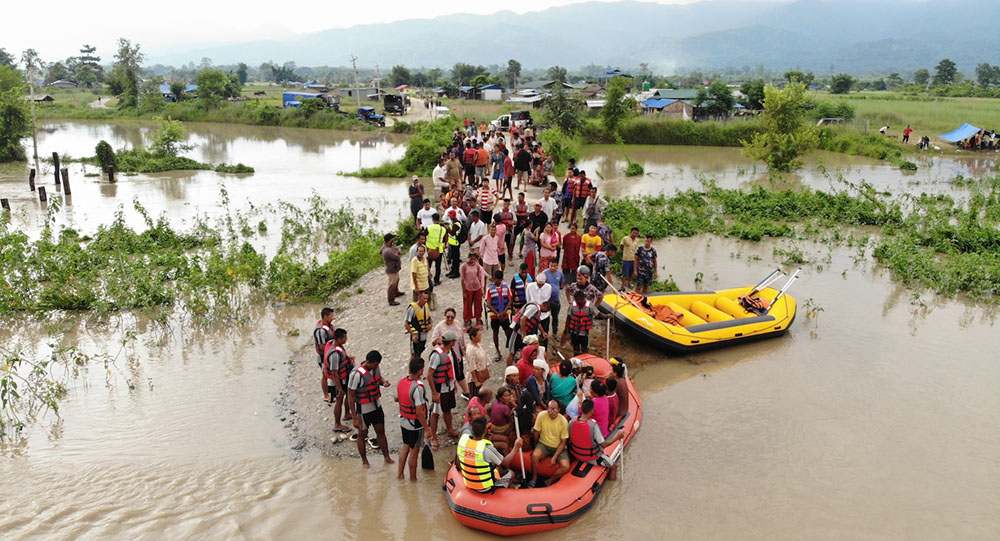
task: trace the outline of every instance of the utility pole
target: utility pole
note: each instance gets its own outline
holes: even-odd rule
[[[359,80],[359,78],[356,63],[357,58],[352,54],[351,59],[354,72],[355,86],[355,91],[357,102],[357,106],[360,110],[361,106]]]
[[[35,64],[38,62],[37,55],[33,49],[28,49],[23,53],[22,58],[27,65],[28,71],[29,94],[31,103],[32,123],[33,157],[36,175],[41,175],[40,166],[37,149],[36,104],[34,94],[34,74]]]
[[[375,80],[376,96],[380,95],[380,73],[379,64],[376,64],[376,76]]]

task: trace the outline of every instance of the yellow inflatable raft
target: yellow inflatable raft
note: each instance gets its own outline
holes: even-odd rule
[[[599,308],[603,312],[614,316],[617,325],[627,329],[672,354],[682,354],[781,335],[788,331],[796,315],[796,300],[784,293],[797,277],[797,271],[780,290],[767,286],[783,275],[779,270],[757,285],[714,291],[651,293],[645,296],[632,292],[617,293],[605,295]]]

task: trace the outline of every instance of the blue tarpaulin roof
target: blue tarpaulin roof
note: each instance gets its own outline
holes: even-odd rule
[[[661,109],[677,101],[678,100],[672,99],[649,99],[641,102],[644,107],[654,109]]]
[[[967,123],[963,123],[960,127],[948,133],[940,135],[939,138],[951,142],[957,142],[966,139],[979,132],[981,129]]]
[[[460,89],[458,90],[465,92],[472,90],[475,87],[471,86],[462,86],[458,88]]]
[[[197,91],[198,85],[194,84],[187,84],[186,83],[184,93],[193,93]],[[170,85],[166,84],[160,84],[159,87],[161,94],[171,94]]]
[[[479,87],[480,90],[493,89],[500,89],[502,88],[498,85],[492,84],[491,84]]]

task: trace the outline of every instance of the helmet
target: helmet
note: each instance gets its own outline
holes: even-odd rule
[[[578,274],[589,275],[591,274],[591,269],[586,265],[580,265],[577,270]]]

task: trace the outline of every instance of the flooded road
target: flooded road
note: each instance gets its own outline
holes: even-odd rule
[[[538,539],[750,538],[755,539],[996,539],[1000,534],[1000,392],[996,307],[909,292],[853,249],[785,239],[758,243],[705,236],[658,241],[662,277],[671,274],[682,289],[729,287],[757,281],[778,263],[773,249],[795,247],[824,264],[808,266],[790,293],[799,300],[800,314],[786,337],[680,358],[665,358],[614,335],[613,350],[630,361],[644,406],[644,426],[629,447],[621,481],[607,483],[594,508],[570,527]],[[311,538],[329,534],[341,538],[485,538],[453,521],[440,492],[441,467],[412,486],[374,460],[372,471],[362,472],[357,461],[294,451],[277,400],[285,384],[289,360],[313,363],[309,337],[319,306],[255,307],[251,325],[187,328],[116,315],[106,325],[70,318],[8,320],[0,330],[0,342],[8,349],[46,352],[47,344],[58,340],[117,358],[107,367],[98,360],[72,384],[57,418],[50,414],[30,431],[27,441],[0,457],[0,531],[7,538]],[[403,205],[402,180],[368,183],[334,174],[359,151],[349,138],[323,132],[280,131],[284,140],[240,139],[246,127],[230,127],[214,161],[242,161],[258,168],[258,175],[226,181],[241,186],[262,176],[250,201],[308,197],[310,190],[281,182],[282,152],[310,183],[343,182],[346,196],[366,190]],[[136,191],[173,215],[211,211],[219,175],[201,171],[187,178],[182,195],[169,197],[154,176],[125,178],[117,188]],[[124,198],[84,194],[106,186],[84,183],[74,184],[74,219],[100,220]],[[689,149],[696,157],[648,155],[647,172],[689,169],[677,182],[697,184],[702,149]],[[748,181],[735,154],[729,168],[701,171],[729,185]],[[849,181],[882,179],[878,163],[853,163]],[[400,145],[377,143],[372,163],[402,153]],[[306,151],[311,137],[330,138],[315,157]],[[122,349],[122,333],[135,326],[138,335]],[[208,138],[211,130],[191,127],[196,137]],[[0,190],[12,190],[14,180],[3,180]],[[629,181],[608,181],[608,191]],[[806,318],[806,303],[818,312]]]

